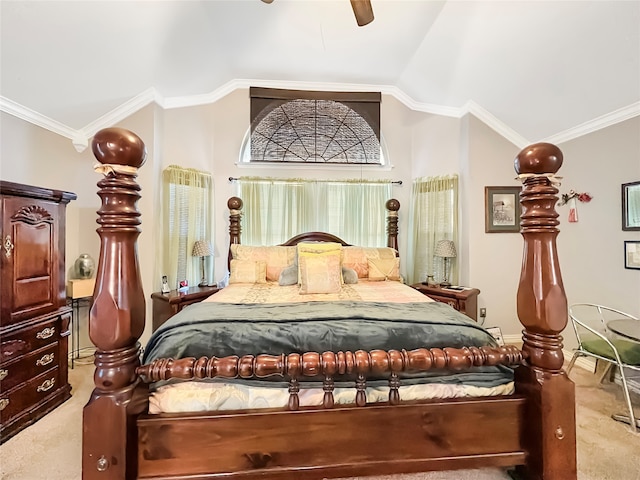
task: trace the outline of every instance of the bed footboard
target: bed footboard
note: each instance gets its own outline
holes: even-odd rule
[[[185,478],[189,475],[224,479],[317,480],[328,478],[488,467],[503,467],[525,463],[526,452],[521,448],[519,421],[524,412],[525,400],[521,395],[487,399],[461,399],[390,406],[344,407],[327,410],[303,410],[296,412],[253,411],[239,415],[233,413],[171,416],[167,414],[146,416],[139,421],[140,442],[139,463],[139,478]],[[209,455],[201,454],[206,444]],[[194,438],[200,448],[195,448]]]

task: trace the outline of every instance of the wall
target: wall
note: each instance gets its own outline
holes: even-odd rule
[[[411,181],[418,176],[459,173],[461,202],[459,260],[460,283],[480,288],[479,307],[487,307],[486,326],[501,326],[504,335],[519,336],[521,328],[516,316],[515,299],[522,254],[522,238],[518,233],[488,234],[484,232],[484,186],[518,185],[513,168],[513,161],[520,149],[472,116],[456,119],[411,111],[392,97],[382,96],[382,132],[393,167],[389,170],[292,167],[277,169],[255,168],[237,165],[239,150],[248,127],[249,109],[248,89],[233,92],[211,105],[168,110],[151,105],[118,124],[139,134],[149,150],[147,162],[140,170],[138,179],[143,189],[139,205],[143,221],[138,250],[147,304],[147,315],[150,320],[150,294],[160,287],[159,251],[162,225],[159,209],[161,194],[161,170],[171,163],[213,172],[215,189],[215,279],[220,280],[226,267],[228,231],[227,199],[236,193],[234,185],[227,180],[229,176],[258,175],[285,177],[306,175],[315,178],[387,178],[404,181],[403,187],[394,187],[394,194],[400,201],[400,258],[406,258]],[[560,172],[565,178],[561,193],[573,189],[590,192],[595,198],[590,204],[579,204],[579,223],[566,223],[566,207],[559,207],[562,222],[558,245],[564,281],[570,302],[594,301],[608,304],[640,315],[640,271],[623,269],[622,240],[640,240],[640,232],[621,232],[620,184],[640,179],[640,118],[635,118],[560,145],[565,155],[565,163]],[[92,169],[94,160],[89,148],[79,155],[68,140],[2,112],[2,140],[0,144],[0,172],[2,179],[72,191],[79,196],[68,208],[67,269],[80,253],[89,253],[97,259],[99,247],[95,221],[99,204],[95,184],[99,179]],[[572,331],[565,334],[567,347],[573,344]],[[143,344],[150,333],[148,327],[142,338]]]
[[[640,232],[622,231],[621,184],[640,180],[640,116],[585,136],[559,145],[564,155],[564,163],[559,173],[563,178],[560,192],[565,193],[572,189],[578,192],[587,192],[594,197],[589,203],[577,203],[578,223],[567,223],[568,206],[557,207],[561,222],[558,240],[559,259],[569,303],[587,302],[608,305],[640,317],[640,270],[624,269],[623,240],[640,240]],[[566,346],[572,347],[576,343],[571,330],[565,336]]]
[[[217,282],[225,274],[228,249],[228,211],[226,204],[228,198],[237,194],[235,183],[229,182],[229,177],[250,176],[266,176],[283,178],[300,177],[323,179],[358,178],[402,180],[404,185],[394,187],[393,195],[401,202],[400,219],[400,248],[402,253],[406,247],[408,222],[402,219],[408,218],[413,164],[412,159],[412,125],[421,118],[392,97],[383,96],[381,107],[381,129],[392,164],[390,169],[371,167],[350,167],[325,165],[315,166],[298,166],[286,165],[258,166],[238,165],[239,155],[244,137],[249,127],[249,89],[238,89],[211,105],[197,107],[168,110],[164,112],[163,144],[164,154],[163,166],[174,164],[213,172],[215,193],[215,237],[214,241],[215,261],[214,277]]]
[[[74,192],[78,197],[67,206],[66,233],[66,263],[67,279],[73,278],[73,262],[82,253],[88,253],[97,261],[99,257],[99,238],[96,232],[97,211],[100,205],[96,184],[101,177],[92,170],[96,162],[90,148],[81,153],[77,152],[69,140],[2,112],[2,140],[0,144],[0,175],[3,180]],[[151,318],[150,294],[153,290],[153,279],[155,260],[154,233],[152,220],[158,211],[158,173],[161,165],[155,166],[154,145],[155,106],[149,106],[128,118],[119,125],[135,132],[145,141],[148,153],[146,164],[140,169],[138,181],[142,187],[142,197],[137,206],[142,214],[142,233],[139,239],[138,251],[142,280],[147,302],[147,318]],[[89,347],[87,311],[83,308],[80,312],[80,347]],[[150,332],[150,323],[142,339],[144,343]]]
[[[486,326],[496,326],[501,328],[504,335],[518,335],[522,328],[516,316],[516,293],[519,280],[523,246],[523,241],[520,233],[485,233],[485,223],[484,190],[486,186],[519,186],[520,182],[515,180],[513,161],[520,149],[488,127],[474,116],[467,116],[465,120],[468,133],[467,163],[465,167],[468,171],[461,189],[463,199],[461,209],[464,213],[465,222],[463,230],[467,236],[469,284],[482,290],[478,300],[478,308],[487,308]]]

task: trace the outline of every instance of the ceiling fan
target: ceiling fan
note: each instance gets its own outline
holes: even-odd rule
[[[374,20],[374,16],[370,0],[350,0],[351,5],[357,22],[358,26],[364,26],[370,23]],[[271,4],[274,0],[262,0],[264,3]]]

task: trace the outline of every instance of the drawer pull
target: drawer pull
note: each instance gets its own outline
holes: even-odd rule
[[[55,384],[55,377],[54,377],[49,380],[45,380],[41,385],[37,387],[37,392],[45,392],[51,389]]]
[[[52,353],[50,354],[46,354],[36,361],[36,366],[45,366],[53,362],[54,360],[55,355],[56,354]]]
[[[47,339],[52,337],[55,333],[55,327],[49,327],[45,328],[36,334],[36,338],[39,339]]]
[[[13,248],[14,250],[14,245],[11,240],[11,236],[7,235],[4,242],[5,255],[8,260],[11,256]]]
[[[4,399],[0,399],[0,411],[4,410],[4,409],[9,405],[10,401],[9,399],[3,398]]]
[[[8,375],[9,374],[8,370],[4,369],[0,370],[0,381],[4,380]]]

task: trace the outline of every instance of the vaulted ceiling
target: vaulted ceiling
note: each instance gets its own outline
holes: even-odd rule
[[[0,1],[0,108],[70,137],[76,132],[90,134],[92,127],[126,114],[152,100],[167,108],[205,103],[238,86],[283,86],[288,88],[374,90],[393,95],[416,110],[455,116],[472,111],[523,142],[558,138],[571,132],[575,135],[640,114],[640,1],[500,1],[372,0],[376,20],[364,27],[357,26],[348,0],[275,0],[271,5],[258,0],[160,1]]]

